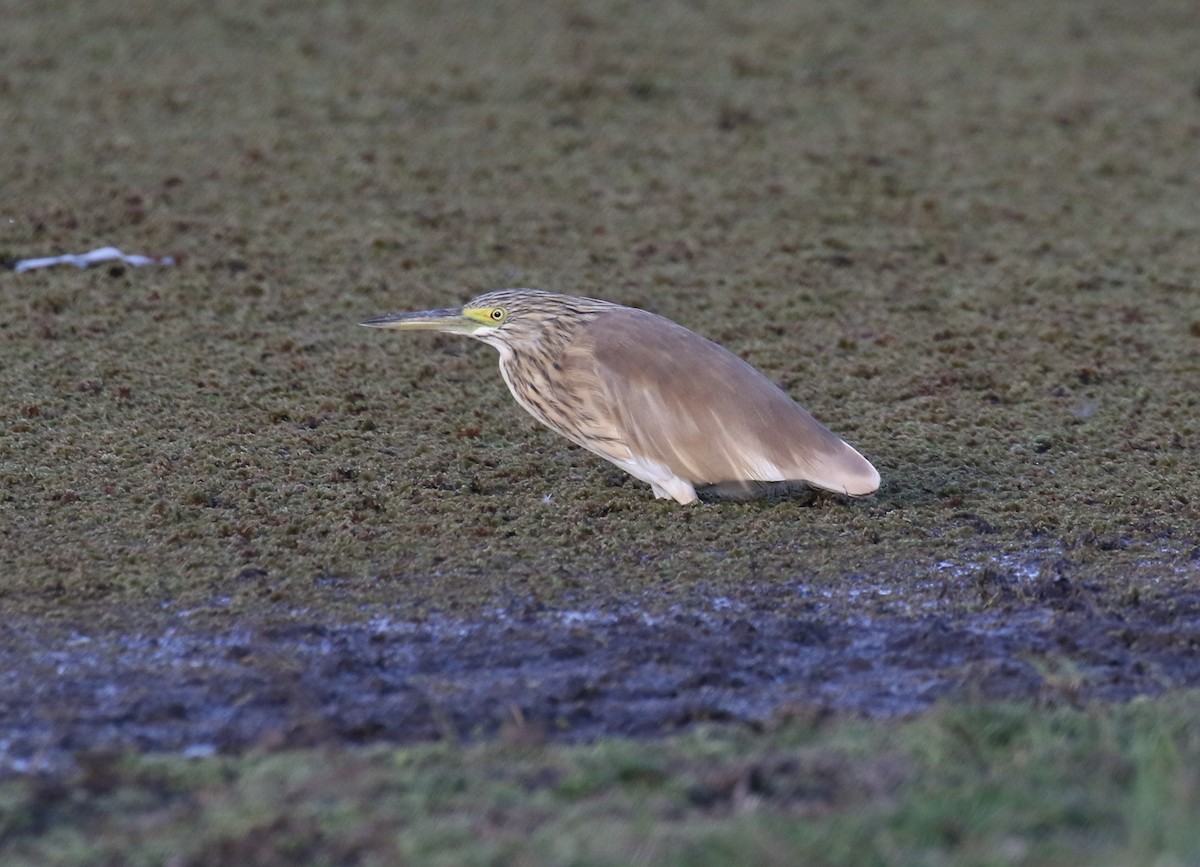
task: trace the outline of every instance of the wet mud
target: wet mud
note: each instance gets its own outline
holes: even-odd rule
[[[792,716],[852,715],[876,718],[914,715],[945,699],[1028,700],[1044,703],[1124,700],[1200,684],[1200,594],[1112,609],[1083,581],[1073,580],[1052,566],[1027,569],[1021,598],[972,611],[948,602],[922,614],[878,613],[855,597],[888,595],[888,588],[867,588],[834,600],[793,582],[751,588],[737,600],[706,593],[663,614],[646,614],[631,602],[583,612],[518,602],[465,620],[433,615],[418,621],[390,619],[384,612],[357,623],[337,625],[303,612],[245,623],[220,635],[194,621],[196,613],[165,614],[134,634],[34,622],[12,624],[0,653],[0,773],[67,771],[82,754],[119,750],[170,751],[193,756],[301,746],[505,737],[578,741],[608,735],[653,737],[707,721],[766,728]],[[967,586],[950,580],[946,592],[953,596]]]

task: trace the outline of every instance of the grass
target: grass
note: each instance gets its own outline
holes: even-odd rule
[[[1200,855],[1200,735],[1194,726],[1200,695],[1192,692],[1157,701],[1086,709],[1009,704],[948,706],[913,721],[874,724],[838,719],[789,719],[763,733],[709,727],[660,741],[607,740],[588,745],[549,745],[517,723],[491,742],[334,750],[323,749],[202,758],[105,754],[86,756],[75,779],[26,779],[0,784],[0,855],[6,865],[198,865],[211,863],[369,865],[416,863],[435,865],[808,864],[1035,865],[1193,863]]]

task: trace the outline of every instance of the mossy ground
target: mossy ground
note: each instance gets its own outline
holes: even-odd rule
[[[6,8],[0,34],[0,257],[9,260],[104,247],[176,257],[176,267],[53,269],[0,275],[0,602],[6,619],[47,637],[195,627],[219,632],[265,622],[344,624],[369,618],[473,617],[497,607],[664,612],[727,600],[758,611],[777,605],[780,586],[819,595],[825,619],[1021,612],[1045,602],[1028,570],[1063,580],[1106,625],[1149,603],[1175,663],[1195,653],[1190,621],[1170,607],[1199,590],[1200,419],[1200,97],[1192,3],[904,3],[632,4],[215,4],[128,2]],[[871,500],[805,499],[680,508],[528,421],[503,388],[491,349],[450,338],[387,335],[355,326],[370,314],[452,305],[483,289],[520,284],[651,308],[729,347],[762,369],[878,466],[885,484]]]
[[[179,259],[179,267],[41,270],[3,277],[5,604],[109,600],[122,605],[240,595],[244,586],[304,605],[316,579],[339,575],[347,601],[476,606],[517,593],[688,595],[690,583],[782,575],[835,584],[852,571],[907,584],[938,561],[1056,546],[1106,573],[1124,574],[1127,561],[1186,559],[1196,543],[1200,312],[1195,247],[1200,219],[1193,160],[1200,131],[1186,3],[1156,2],[1132,17],[1117,3],[1082,9],[912,3],[877,10],[863,6],[562,6],[532,3],[504,8],[310,5],[193,9],[185,4],[87,4],[55,17],[31,8],[6,13],[4,255],[15,258],[115,245]],[[738,350],[871,458],[886,482],[869,502],[773,503],[679,510],[527,420],[504,391],[490,349],[447,338],[396,337],[355,327],[362,316],[455,303],[482,288],[526,284],[650,307]]]

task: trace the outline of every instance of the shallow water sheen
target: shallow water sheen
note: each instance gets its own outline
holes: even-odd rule
[[[1177,599],[1170,608],[1144,605],[1122,617],[1091,610],[1085,593],[1056,578],[1018,603],[956,615],[951,608],[907,613],[897,588],[847,587],[847,600],[827,601],[800,584],[787,588],[790,603],[780,605],[778,585],[732,599],[713,594],[651,614],[632,601],[599,609],[554,609],[510,604],[470,618],[397,619],[381,610],[354,624],[321,623],[318,614],[292,610],[283,622],[245,623],[231,633],[211,634],[192,613],[176,614],[138,633],[55,631],[35,621],[14,624],[0,657],[0,767],[7,773],[63,769],[79,751],[117,749],[178,752],[187,755],[321,743],[399,742],[489,735],[514,718],[541,727],[549,737],[578,741],[604,735],[654,736],[707,720],[762,726],[790,713],[842,713],[878,717],[915,714],[949,697],[1082,698],[1124,699],[1200,682],[1191,645],[1174,639],[1200,622],[1200,599]],[[847,612],[864,595],[878,597],[886,589],[886,605]],[[1009,570],[1019,581],[1038,578],[1031,560]]]

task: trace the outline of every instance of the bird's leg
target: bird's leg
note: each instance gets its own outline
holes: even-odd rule
[[[681,504],[697,503],[698,499],[693,485],[685,480],[677,477],[673,477],[669,479],[650,482],[656,498],[672,498]]]

